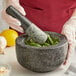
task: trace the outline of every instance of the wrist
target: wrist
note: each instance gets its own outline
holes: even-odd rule
[[[76,24],[76,7],[70,19],[71,20],[75,21]]]
[[[73,18],[75,16],[76,18],[76,7],[72,15]]]

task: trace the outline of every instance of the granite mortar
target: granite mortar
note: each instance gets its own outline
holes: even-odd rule
[[[65,36],[64,35],[53,32],[46,32],[53,37],[58,38],[59,38],[59,42],[60,41],[58,44],[49,46],[47,47],[48,46],[42,47],[36,47],[28,45],[25,44],[24,40],[26,39],[27,35],[23,35],[19,36],[16,40],[16,53],[17,59],[20,65],[24,66],[23,67],[28,69],[32,71],[41,73],[50,72],[57,69],[57,67],[58,69],[60,65],[61,67],[61,64],[65,61],[67,53],[68,47],[68,42]]]

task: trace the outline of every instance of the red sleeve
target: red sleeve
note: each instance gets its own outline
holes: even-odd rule
[[[68,12],[69,14],[69,18],[70,18],[73,12],[76,7],[76,0],[69,0],[68,6],[69,8]]]
[[[76,7],[76,0],[71,0],[71,6],[70,7],[71,9],[75,9]]]

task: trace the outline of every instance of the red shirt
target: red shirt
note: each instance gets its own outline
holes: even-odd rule
[[[40,28],[45,31],[51,31],[60,33],[64,24],[71,16],[74,10],[75,7],[76,9],[76,0],[20,0],[20,4],[24,7],[25,10],[27,15],[25,16],[32,21],[34,23]]]

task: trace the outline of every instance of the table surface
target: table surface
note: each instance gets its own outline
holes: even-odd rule
[[[64,73],[67,69],[69,65],[69,63],[67,67],[67,65],[63,67],[65,68],[63,69],[59,68],[56,70],[51,72],[45,73],[38,73],[30,71],[22,67],[17,61],[15,50],[15,47],[8,47],[4,50],[5,52],[5,54],[4,55],[0,55],[0,64],[7,64],[11,66],[11,76],[57,76],[58,74],[58,76]]]

